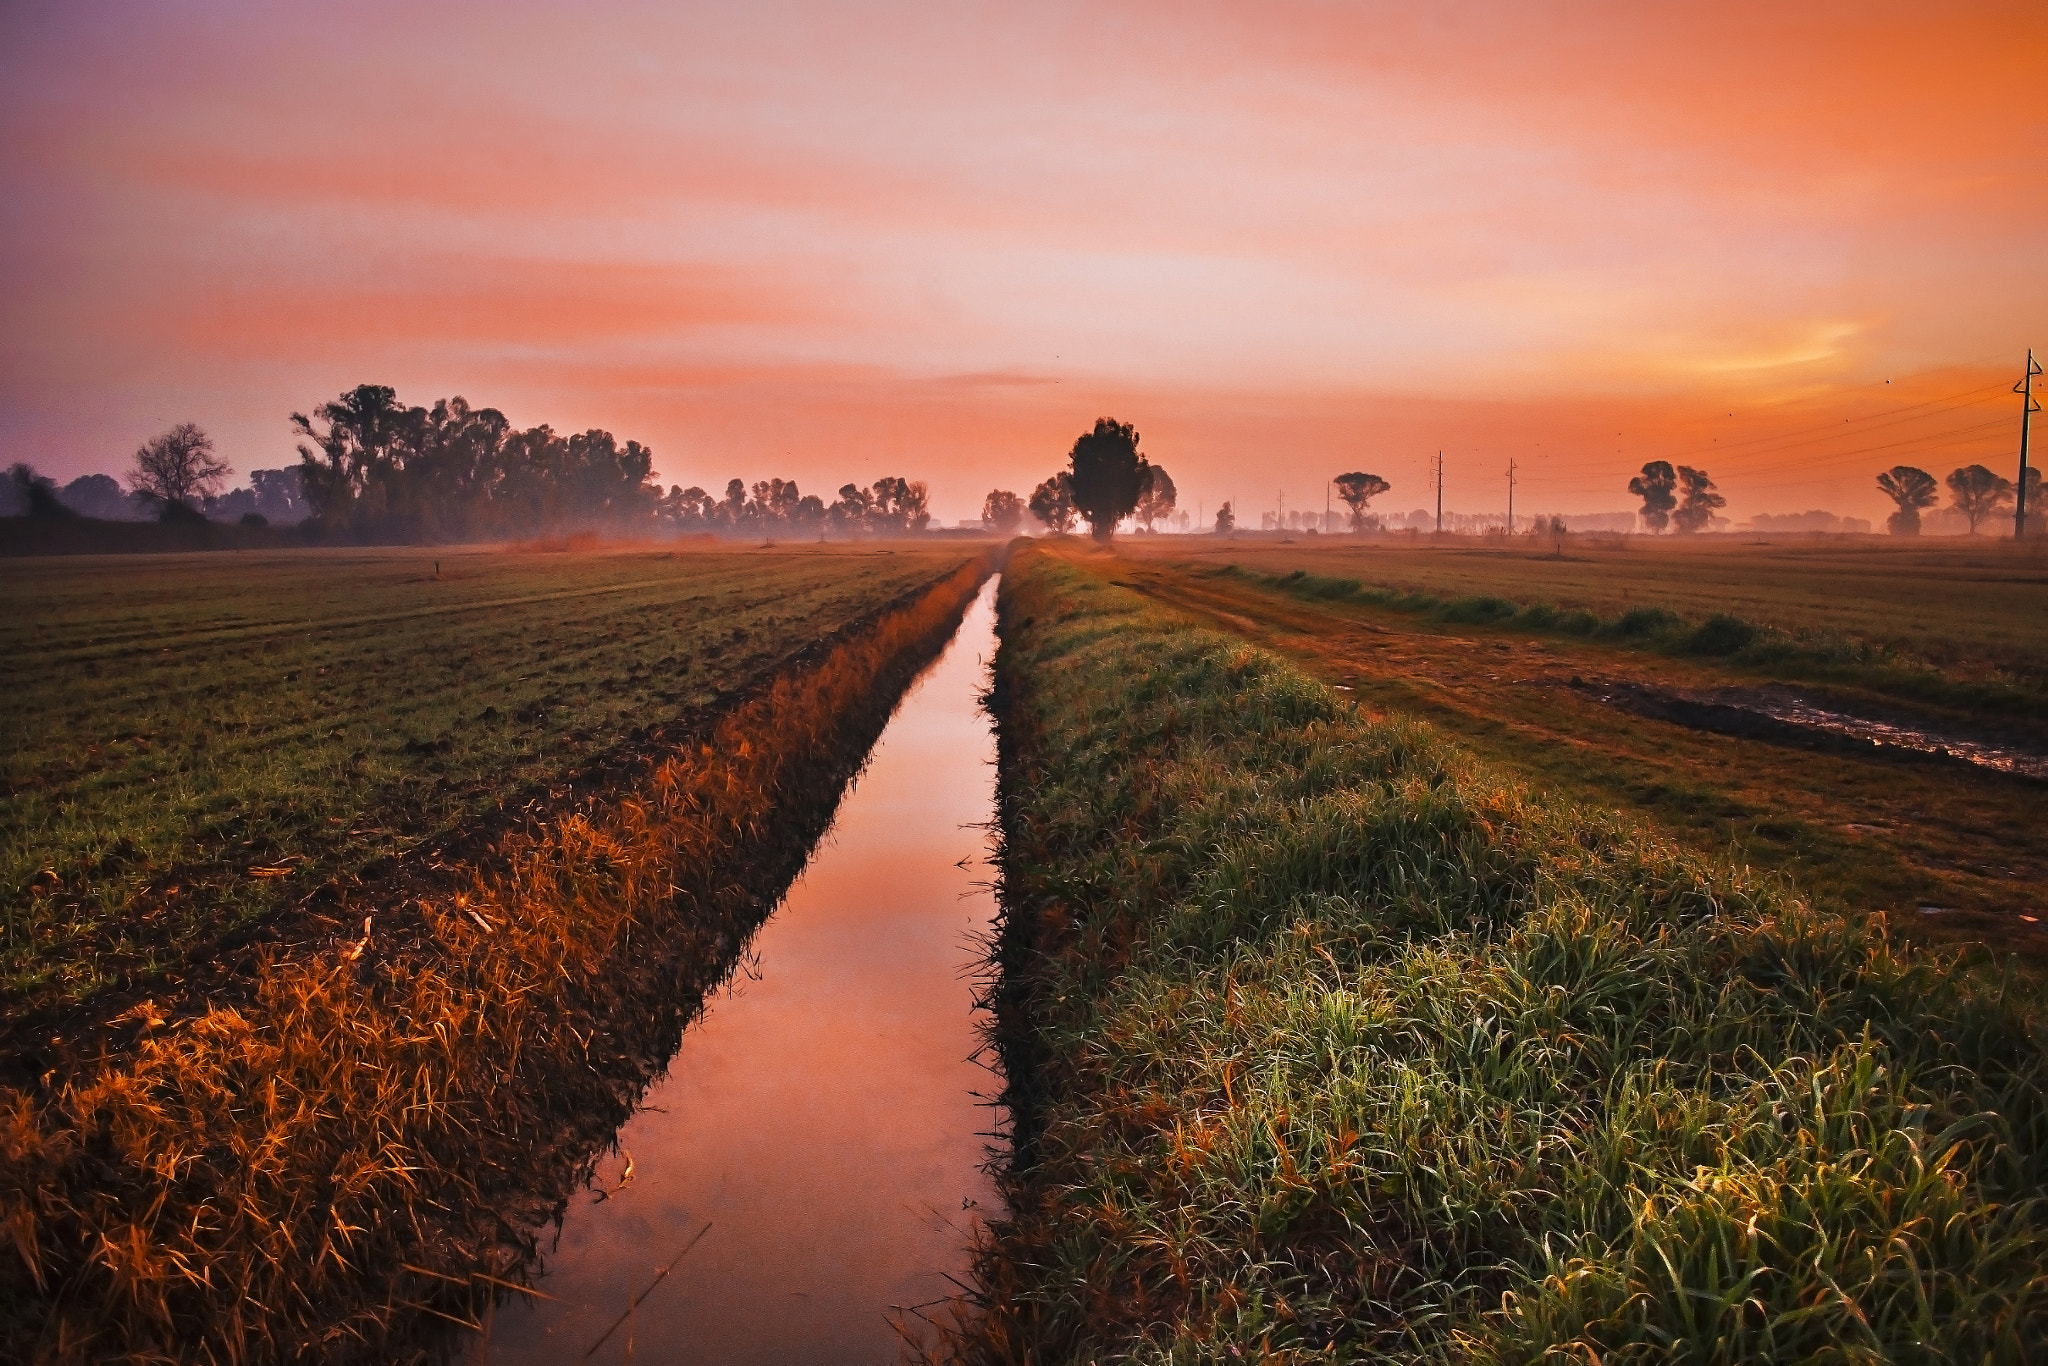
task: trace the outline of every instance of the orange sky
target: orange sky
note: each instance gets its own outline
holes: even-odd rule
[[[1446,450],[1448,508],[1497,508],[1513,457],[1524,511],[1626,508],[1627,474],[1653,456],[1706,465],[1737,515],[1816,508],[1880,517],[1871,475],[1892,464],[2012,463],[2022,354],[2048,337],[2048,13],[2037,3],[978,5],[69,4],[31,0],[0,11],[0,455],[60,476],[125,468],[137,443],[178,420],[201,422],[239,473],[292,460],[287,415],[362,381],[394,384],[413,403],[459,393],[525,424],[605,428],[652,444],[665,483],[792,475],[812,492],[892,473],[928,479],[943,518],[973,516],[990,486],[1027,490],[1100,413],[1135,422],[1189,504],[1320,505],[1326,477],[1360,467],[1393,480],[1389,510],[1424,506],[1428,458]]]

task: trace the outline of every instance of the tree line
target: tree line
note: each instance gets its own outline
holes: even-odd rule
[[[1010,490],[992,489],[983,503],[983,527],[1001,534],[1015,534],[1027,513],[1054,534],[1067,534],[1085,520],[1097,542],[1110,542],[1117,525],[1128,517],[1148,532],[1175,512],[1178,491],[1169,473],[1139,452],[1141,438],[1134,425],[1103,416],[1076,440],[1068,453],[1068,467],[1047,477],[1025,499]]]
[[[246,523],[301,522],[310,538],[375,541],[499,539],[573,529],[625,535],[704,532],[746,537],[891,535],[921,532],[931,523],[926,484],[891,475],[868,485],[844,484],[831,502],[801,492],[794,480],[728,481],[720,495],[695,486],[662,489],[654,477],[652,448],[599,429],[562,434],[545,425],[520,430],[494,408],[473,408],[459,395],[426,407],[402,405],[392,387],[365,384],[292,419],[300,463],[285,470],[253,470],[250,487],[221,492],[230,471],[196,423],[179,424],[138,447],[124,488],[109,475],[86,475],[61,489],[26,465],[16,465],[1,491],[27,515],[52,518],[85,515],[118,521],[139,512],[168,521],[239,518]]]
[[[1979,463],[1956,468],[1943,480],[1951,495],[1950,507],[1965,520],[1972,536],[1984,521],[2014,511],[2016,484]],[[1889,531],[1896,536],[1920,535],[1922,512],[1939,502],[1939,490],[1933,475],[1917,467],[1898,465],[1876,476],[1876,487],[1894,502],[1897,510],[1886,520]],[[2025,473],[2027,503],[2031,509],[2039,506],[2040,471],[2030,466]]]

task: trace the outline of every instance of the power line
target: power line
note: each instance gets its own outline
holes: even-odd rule
[[[1922,409],[1936,409],[1941,412],[1954,411],[1992,401],[1987,396],[2001,389],[2000,384],[1843,420],[1841,426],[1833,422],[1808,426],[1724,443],[1720,442],[1671,454],[1665,458],[1675,460],[1726,454],[1753,455],[1827,439],[1827,434],[1857,436],[1879,427],[1936,416],[1937,412],[1918,412]],[[1767,449],[1743,451],[1744,447],[1760,445]],[[1862,423],[1844,432],[1843,425]],[[1809,437],[1810,433],[1823,434]]]
[[[1980,398],[1967,403],[1960,403],[1938,408],[1909,417],[1896,417],[1884,422],[1873,422],[1846,432],[1837,429],[1822,435],[1808,436],[1746,451],[1735,450],[1735,442],[1706,453],[1717,454],[1726,453],[1736,458],[1772,453],[1827,441],[1839,436],[1857,437],[1885,428],[1925,421],[1939,415],[1972,407],[1984,406],[1993,400],[1986,398]]]

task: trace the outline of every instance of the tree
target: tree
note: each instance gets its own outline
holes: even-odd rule
[[[1362,533],[1366,528],[1366,510],[1372,499],[1390,490],[1390,483],[1377,475],[1360,472],[1352,472],[1337,476],[1335,483],[1338,496],[1351,510],[1351,527],[1354,533]]]
[[[22,514],[35,519],[59,520],[74,517],[76,513],[61,500],[54,481],[36,473],[32,466],[25,463],[15,463],[8,472],[12,501]]]
[[[1569,533],[1567,523],[1561,515],[1552,515],[1546,519],[1542,517],[1537,518],[1533,533],[1539,536],[1547,535],[1552,542],[1554,555],[1562,559],[1565,542]]]
[[[1140,437],[1134,426],[1105,417],[1097,419],[1092,430],[1077,438],[1070,452],[1071,478],[1069,492],[1074,507],[1090,523],[1094,539],[1105,544],[1112,539],[1117,522],[1132,513],[1148,478],[1148,464],[1138,449]]]
[[[1680,465],[1676,472],[1684,490],[1684,496],[1672,519],[1678,532],[1684,534],[1695,533],[1707,527],[1715,510],[1725,506],[1725,500],[1715,489],[1714,483],[1705,471]]]
[[[180,514],[196,515],[195,501],[216,492],[231,468],[215,458],[212,440],[195,423],[182,423],[145,443],[137,451],[129,482],[134,492],[168,519]]]
[[[1161,466],[1147,464],[1145,468],[1145,480],[1133,513],[1135,519],[1151,532],[1154,521],[1170,517],[1176,506],[1177,490],[1171,477]]]
[[[105,520],[128,520],[132,518],[134,503],[114,477],[101,473],[79,476],[62,488],[60,495],[66,506],[86,517]]]
[[[1214,531],[1218,534],[1229,534],[1234,532],[1235,522],[1234,511],[1231,502],[1227,501],[1220,506],[1215,518]]]
[[[1072,493],[1072,480],[1070,474],[1062,472],[1042,482],[1032,493],[1027,504],[1030,513],[1055,534],[1065,534],[1071,531],[1077,519],[1077,510]]]
[[[1921,532],[1920,511],[1934,505],[1938,498],[1938,483],[1932,475],[1915,467],[1898,465],[1876,477],[1877,488],[1896,503],[1897,510],[1889,517],[1887,525],[1891,534],[1898,536],[1915,536]]]
[[[1671,464],[1662,460],[1645,463],[1638,476],[1630,480],[1627,491],[1643,500],[1642,519],[1652,532],[1661,534],[1670,520],[1670,514],[1677,502],[1674,491],[1678,478]]]
[[[997,489],[990,491],[985,500],[981,515],[982,524],[985,529],[1005,536],[1014,534],[1021,523],[1026,511],[1024,503],[1013,492]]]
[[[1945,480],[1952,496],[1952,506],[1966,518],[1970,534],[1975,535],[1981,522],[2011,507],[2014,490],[2013,483],[1980,464],[1955,469]]]

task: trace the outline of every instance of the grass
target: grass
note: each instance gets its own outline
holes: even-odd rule
[[[1287,1361],[2028,1361],[2048,1338],[2048,1108],[2036,996],[2024,984],[1896,947],[1880,922],[1818,911],[1777,880],[1686,851],[1643,824],[1533,792],[1414,720],[1372,717],[1278,656],[1109,583],[1118,567],[1035,550],[1013,557],[1003,588],[998,668],[1005,914],[998,1024],[1020,1123],[1011,1220],[995,1226],[977,1267],[986,1314],[957,1351],[976,1360]]]
[[[1905,545],[1865,538],[1814,544],[1720,538],[1687,542],[1641,538],[1575,538],[1561,555],[1499,539],[1458,546],[1329,537],[1293,544],[1219,542],[1190,557],[1185,544],[1134,546],[1142,554],[1258,576],[1302,598],[1351,599],[1455,624],[1506,625],[1534,632],[1617,640],[1672,654],[1706,656],[1788,677],[1856,684],[1903,698],[2008,714],[2036,712],[2048,701],[2048,562],[2041,547],[1931,541]]]
[[[339,907],[389,876],[394,861],[490,819],[550,808],[565,778],[645,740],[650,728],[721,709],[839,631],[943,577],[966,558],[959,550],[815,548],[756,551],[697,549],[540,554],[444,549],[0,561],[0,807],[0,995],[74,1002],[106,987],[148,978],[291,906]]]
[[[1262,576],[1210,573],[1147,557],[1122,561],[1119,579],[1200,619],[1269,645],[1364,705],[1428,720],[1502,770],[1547,788],[1555,797],[1649,821],[1705,856],[1731,855],[1762,870],[1796,879],[1804,895],[1843,913],[1893,912],[1900,932],[1925,943],[1990,945],[2031,972],[2047,971],[2048,852],[2035,833],[2038,787],[2005,776],[1953,766],[1890,762],[1762,739],[1710,733],[1607,706],[1575,685],[1582,678],[1663,692],[1707,692],[1780,680],[1777,671],[1724,658],[1653,649],[1614,635],[1539,633],[1514,622],[1466,625],[1346,596],[1303,595]],[[1902,704],[1857,686],[1797,687],[1843,707],[1922,716],[1927,724],[2009,734],[2024,746],[2048,739],[2039,716]]]
[[[935,576],[906,603],[730,707],[702,734],[554,820],[507,831],[493,852],[429,897],[372,908],[359,926],[306,950],[263,949],[245,990],[172,1012],[143,1001],[126,1047],[0,1092],[0,1355],[45,1361],[419,1360],[418,1324],[434,1318],[466,1322],[533,1250],[532,1229],[673,1048],[705,987],[724,971],[818,834],[910,678],[944,643],[987,570],[976,561]]]

